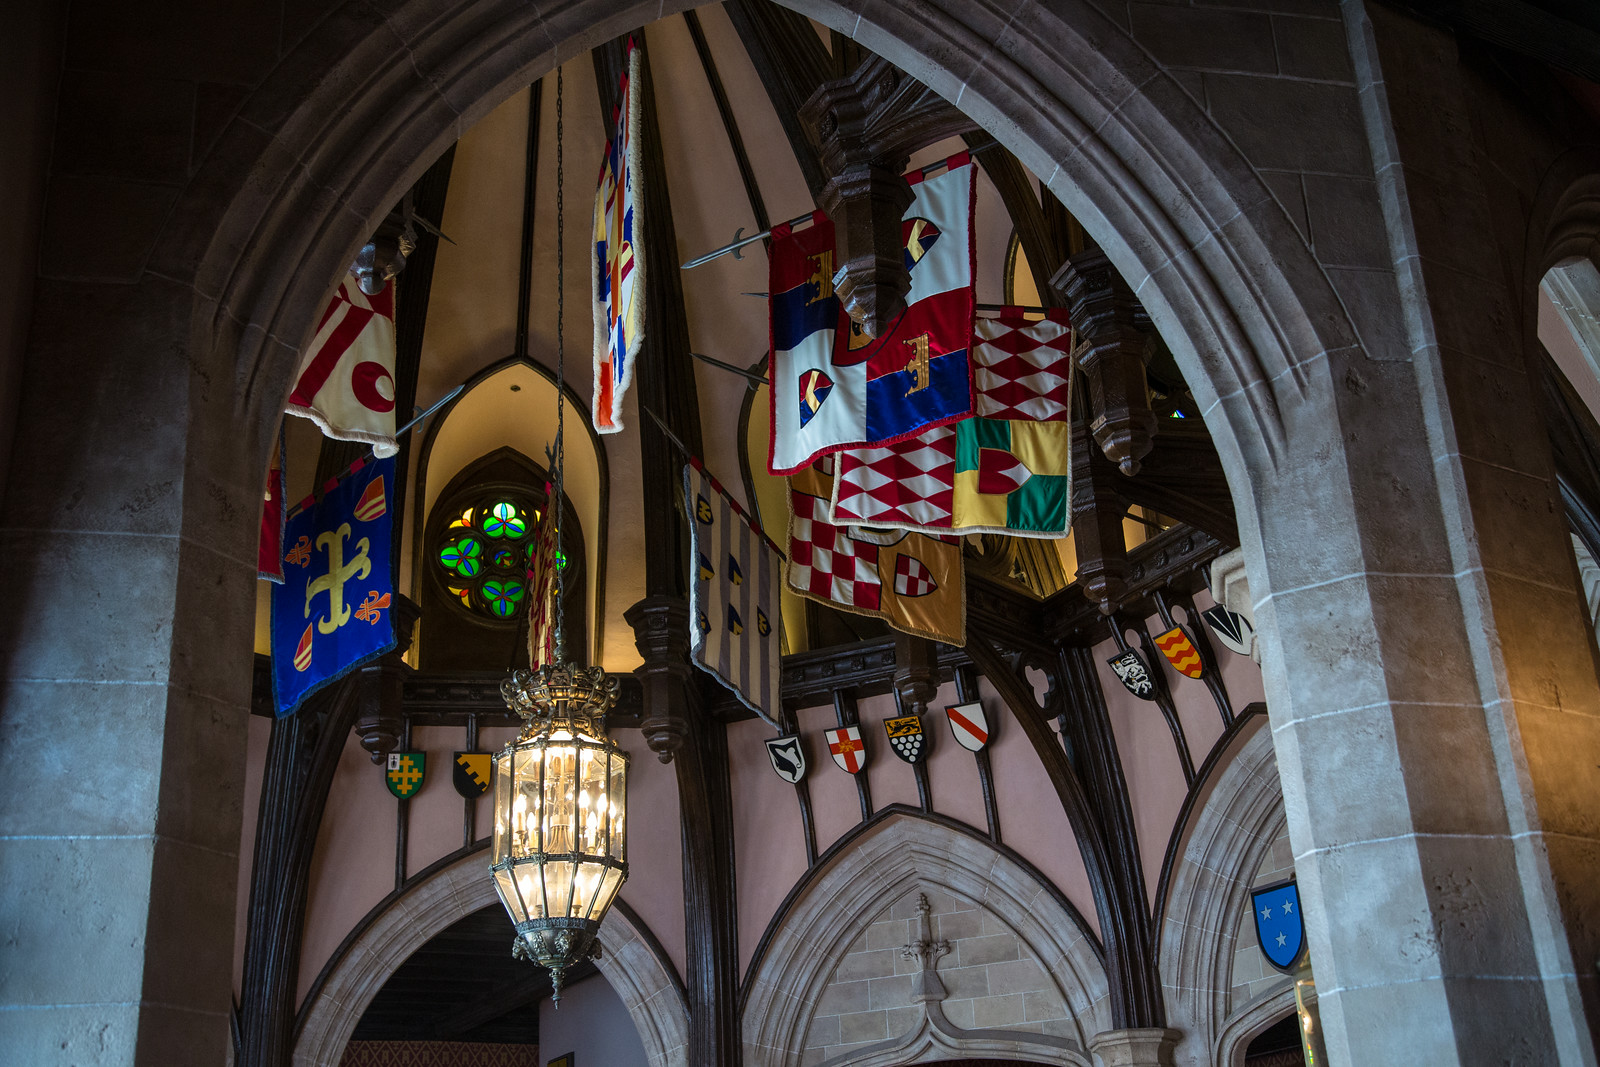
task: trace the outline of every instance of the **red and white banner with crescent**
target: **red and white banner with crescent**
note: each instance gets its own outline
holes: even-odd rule
[[[353,275],[346,274],[325,312],[303,360],[285,411],[315,421],[325,435],[333,439],[369,443],[378,458],[393,456],[398,450],[395,435],[395,367],[394,282],[389,282],[381,292],[370,297],[362,291]]]

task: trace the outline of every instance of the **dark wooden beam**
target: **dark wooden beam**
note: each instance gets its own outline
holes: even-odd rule
[[[1233,548],[1239,544],[1236,518],[1230,490],[1218,454],[1205,427],[1189,419],[1163,419],[1152,451],[1145,457],[1136,476],[1115,481],[1117,494],[1129,503],[1142,506],[1200,530]]]
[[[1085,787],[1105,848],[1106,865],[1100,875],[1106,879],[1108,911],[1100,916],[1103,930],[1116,930],[1106,941],[1113,1025],[1122,1029],[1165,1026],[1164,1002],[1157,965],[1157,939],[1148,906],[1142,863],[1127,785],[1092,653],[1086,645],[1062,649],[1060,657],[1063,679],[1059,723]]]
[[[643,478],[642,514],[650,516],[645,546],[646,595],[687,596],[688,528],[675,498],[686,458],[646,410],[652,411],[683,444],[697,456],[703,454],[700,416],[682,284],[677,258],[677,243],[652,77],[643,30],[632,35],[641,51],[641,157],[644,204],[642,246],[651,257],[645,275],[645,327],[635,370],[634,390],[640,411],[638,422]],[[593,50],[592,56],[608,139],[615,132],[611,119],[626,58],[627,35]]]
[[[772,224],[735,116],[698,15],[693,9],[683,12],[683,17],[692,39],[738,169],[758,231],[770,230]]]
[[[385,695],[366,672],[354,671],[307,700],[296,714],[274,720],[267,752],[252,859],[246,923],[244,967],[238,1013],[238,1043],[235,1062],[242,1067],[287,1067],[292,1058],[297,984],[312,857],[333,776],[356,718]],[[379,660],[400,667],[416,615],[415,605],[401,596],[393,609],[402,644]]]
[[[911,274],[905,262],[902,220],[915,195],[903,175],[911,152],[949,137],[976,130],[976,123],[925,86],[880,57],[867,53],[850,72],[819,87],[801,108],[801,115],[818,150],[827,180],[817,201],[834,223],[837,267],[835,290],[848,314],[872,337],[882,336],[905,309]]]
[[[827,182],[816,147],[811,141],[799,116],[801,105],[824,83],[832,78],[832,59],[806,17],[768,0],[725,0],[724,7],[738,34],[775,111],[814,202]]]

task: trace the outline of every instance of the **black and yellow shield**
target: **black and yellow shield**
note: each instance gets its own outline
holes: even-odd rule
[[[387,786],[392,794],[401,799],[409,798],[419,791],[424,782],[426,769],[426,754],[422,752],[394,752],[389,754],[385,779]]]
[[[456,751],[454,755],[453,782],[458,793],[468,799],[474,799],[489,791],[493,754],[489,752]]]

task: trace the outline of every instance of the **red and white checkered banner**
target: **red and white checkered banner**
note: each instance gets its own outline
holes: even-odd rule
[[[380,293],[370,297],[361,290],[355,278],[347,272],[323,316],[301,366],[285,411],[314,421],[328,438],[369,443],[378,459],[393,456],[399,450],[395,437],[395,392],[394,373],[396,358],[394,282],[389,282]]]
[[[844,610],[879,617],[902,631],[960,646],[965,644],[965,604],[964,575],[959,541],[899,530],[846,528],[827,521],[833,476],[812,466],[790,478],[791,513],[787,581],[791,591]]]

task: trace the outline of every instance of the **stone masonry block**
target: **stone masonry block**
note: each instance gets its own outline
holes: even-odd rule
[[[1020,953],[1017,937],[1003,934],[965,939],[957,945],[960,965],[962,968],[1017,959]]]
[[[1040,991],[1050,988],[1049,980],[1037,963],[1028,958],[1008,962],[992,964],[988,966],[988,983],[991,994],[997,995]]]
[[[144,976],[147,920],[154,841],[151,837],[116,839],[41,838],[0,840],[0,898],[6,910],[0,917],[8,958],[28,965],[0,968],[0,1004],[18,1007],[126,1005],[140,1000]],[[230,921],[232,911],[220,911]]]
[[[1206,74],[1207,97],[1212,115],[1238,144],[1249,160],[1258,167],[1353,175],[1370,174],[1370,159],[1354,89],[1317,82],[1287,80],[1255,75]]]
[[[118,75],[94,71],[67,71],[63,77],[53,170],[58,173],[100,176],[138,181],[176,183],[187,177],[193,128],[195,87],[192,82],[162,77]]]
[[[1354,74],[1343,22],[1337,19],[1300,17],[1278,14],[1271,17],[1279,72],[1284,75],[1354,84]]]
[[[1248,11],[1199,9],[1152,3],[1131,3],[1129,7],[1132,36],[1165,66],[1232,72],[1277,73],[1277,64],[1273,42],[1272,21],[1268,16]]]
[[[1394,262],[1376,184],[1370,177],[1349,177],[1308,173],[1304,178],[1312,242],[1318,261],[1327,266],[1391,270]]]
[[[140,74],[152,69],[184,71],[201,80],[254,85],[267,71],[277,57],[281,13],[277,4],[217,4],[201,0],[137,0],[119,3],[112,0],[85,0],[72,6],[65,66],[123,74]]]
[[[41,249],[40,272],[48,277],[126,283],[135,281],[148,260],[178,193],[177,185],[138,182],[99,176],[58,175],[49,185]]]
[[[880,1010],[846,1014],[839,1017],[841,1043],[848,1044],[885,1039],[888,1035],[885,1013]]]

